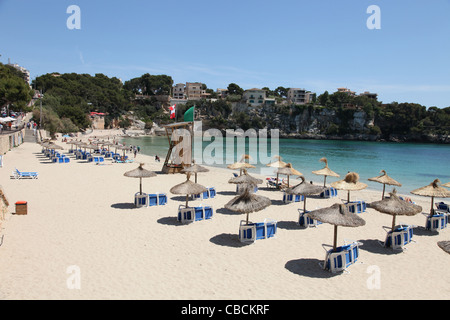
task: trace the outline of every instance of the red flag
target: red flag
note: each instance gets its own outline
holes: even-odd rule
[[[170,107],[170,119],[174,119],[176,116],[175,110],[176,106],[176,104],[174,104],[174,105]]]

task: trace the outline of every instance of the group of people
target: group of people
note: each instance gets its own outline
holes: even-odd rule
[[[136,157],[137,153],[140,153],[140,146],[134,146],[130,144],[130,152],[133,152],[134,156],[134,158]]]

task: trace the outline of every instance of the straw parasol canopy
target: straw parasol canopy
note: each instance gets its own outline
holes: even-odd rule
[[[450,182],[443,184],[441,185],[448,188],[450,188]]]
[[[352,213],[348,210],[348,206],[344,204],[339,204],[337,203],[327,208],[318,209],[305,214],[312,219],[320,221],[324,223],[328,223],[334,225],[334,235],[333,250],[336,250],[337,246],[337,230],[338,226],[347,227],[357,227],[365,225],[365,220],[361,218],[356,214]]]
[[[248,174],[247,170],[243,168],[243,172],[240,176],[232,178],[227,182],[229,183],[242,185],[240,186],[246,189],[250,189],[253,190],[257,185],[263,183],[263,180],[254,177]],[[243,189],[238,189],[241,190]]]
[[[180,171],[184,173],[191,172],[189,173],[194,173],[195,177],[195,183],[197,183],[197,173],[205,172],[209,172],[209,169],[206,168],[195,163],[195,160],[193,160],[191,166],[183,168],[183,169]]]
[[[439,247],[447,253],[450,254],[450,241],[439,241],[437,244]]]
[[[359,176],[357,173],[353,172],[349,172],[345,177],[343,180],[340,180],[332,183],[331,186],[339,190],[343,190],[348,191],[348,195],[347,202],[350,202],[350,191],[356,191],[364,189],[368,186],[365,184],[361,182],[359,182]]]
[[[140,193],[142,196],[142,178],[156,177],[156,173],[152,171],[147,170],[143,168],[144,163],[141,163],[138,168],[132,170],[124,173],[124,176],[134,178],[139,178],[140,180]]]
[[[340,175],[331,170],[328,166],[328,162],[327,158],[323,157],[318,161],[326,163],[325,164],[325,167],[322,169],[314,171],[311,172],[314,174],[319,175],[323,175],[324,177],[324,188],[326,185],[326,178],[327,176],[340,177]]]
[[[393,216],[392,226],[392,230],[394,230],[396,217],[398,215],[412,216],[417,214],[422,211],[422,207],[402,200],[397,196],[397,192],[395,187],[391,193],[389,193],[390,197],[385,198],[382,200],[373,202],[369,205],[376,210],[382,213],[388,214]]]
[[[271,205],[271,201],[269,198],[251,193],[249,189],[244,189],[244,192],[240,195],[235,197],[226,204],[225,203],[225,208],[232,211],[248,214],[247,215],[246,223],[249,224],[249,213],[260,211]]]
[[[286,175],[288,179],[288,188],[289,186],[289,178],[291,175],[302,176],[303,174],[297,170],[293,168],[291,163],[287,163],[286,166],[278,168],[275,172],[277,173],[277,177],[278,179],[278,175]],[[278,181],[277,182],[278,184]]]
[[[269,167],[280,168],[287,166],[286,165],[288,164],[280,159],[282,159],[281,156],[277,155],[272,158],[278,159],[277,160],[266,165]],[[279,174],[277,173],[276,183],[278,187]]]
[[[377,182],[383,184],[382,201],[384,198],[385,192],[385,188],[386,184],[388,185],[392,185],[401,187],[402,185],[400,183],[388,176],[385,170],[381,170],[380,173],[382,173],[382,175],[367,179],[370,181]]]
[[[412,191],[410,192],[413,194],[423,196],[431,197],[431,206],[430,215],[432,216],[434,215],[434,211],[433,207],[434,203],[434,199],[435,197],[440,198],[446,198],[450,197],[450,191],[438,185],[440,183],[440,179],[435,179],[432,183],[424,187],[419,188]]]
[[[288,194],[301,195],[305,196],[303,201],[304,207],[303,209],[306,214],[306,196],[317,194],[320,194],[323,190],[324,188],[320,186],[315,185],[305,182],[305,180],[304,176],[300,176],[301,180],[303,181],[299,184],[291,188],[286,189],[285,192]]]
[[[227,168],[234,170],[240,170],[240,175],[242,175],[242,170],[245,169],[251,168],[255,168],[256,167],[246,162],[235,162],[235,163],[228,165]]]
[[[201,185],[191,181],[190,180],[191,173],[187,171],[186,176],[186,181],[171,188],[170,191],[171,193],[176,194],[186,195],[186,207],[188,207],[188,203],[189,195],[198,194],[200,194],[207,191],[207,188]]]

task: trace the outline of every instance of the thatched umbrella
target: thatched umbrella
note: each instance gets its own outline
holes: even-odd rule
[[[200,194],[207,191],[207,188],[199,184],[190,181],[190,177],[191,173],[187,171],[186,176],[186,181],[171,188],[170,191],[171,193],[176,194],[186,195],[186,209],[188,206],[189,195],[193,195]]]
[[[339,190],[343,190],[348,191],[348,195],[347,202],[350,202],[350,191],[356,191],[364,189],[368,186],[365,184],[361,182],[359,182],[359,176],[356,172],[351,172],[346,175],[344,179],[332,183],[331,186]]]
[[[341,176],[330,169],[329,170],[327,158],[323,157],[318,161],[326,163],[325,164],[325,166],[323,169],[315,171],[312,171],[313,174],[319,175],[323,175],[324,177],[324,187],[326,187],[326,180],[327,176],[339,177]]]
[[[237,184],[244,188],[253,190],[257,185],[263,183],[263,180],[254,177],[249,175],[246,169],[243,169],[243,173],[240,176],[232,178],[228,181],[228,183]]]
[[[291,188],[286,189],[285,191],[287,194],[302,195],[304,196],[303,205],[304,203],[304,213],[306,213],[306,196],[317,194],[320,194],[323,190],[324,188],[320,186],[315,185],[305,182],[305,180],[304,176],[300,176],[301,180],[303,181],[299,184]]]
[[[402,185],[400,183],[388,176],[385,170],[382,170],[379,172],[383,174],[381,175],[376,177],[370,178],[367,180],[377,182],[383,184],[382,200],[384,199],[385,191],[385,185],[392,185],[401,187]]]
[[[277,160],[266,165],[269,167],[278,168],[280,168],[284,167],[288,164],[280,159],[282,159],[281,156],[274,156],[275,160],[276,158]],[[278,184],[279,176],[277,172],[276,184],[278,187]]]
[[[281,167],[276,170],[277,176],[278,179],[278,175],[286,175],[288,180],[288,182],[287,184],[289,188],[289,179],[291,175],[302,176],[303,174],[297,170],[293,168],[291,163],[288,163],[285,167]],[[278,181],[277,182],[278,184]]]
[[[320,221],[324,223],[334,224],[334,235],[333,250],[336,250],[337,246],[337,230],[338,226],[349,227],[357,227],[365,225],[365,221],[357,215],[349,211],[347,205],[341,204],[336,203],[330,207],[315,210],[305,214],[312,219]]]
[[[448,188],[450,188],[450,182],[443,184],[441,185]]]
[[[450,254],[450,241],[439,241],[437,244],[439,247],[447,253]]]
[[[440,183],[440,179],[435,179],[432,183],[424,187],[419,188],[412,191],[411,192],[412,194],[424,196],[431,197],[431,206],[430,215],[433,216],[434,214],[434,208],[433,210],[434,203],[434,199],[435,197],[440,198],[446,198],[450,197],[450,191],[438,185]]]
[[[235,163],[228,165],[227,168],[234,170],[240,170],[240,175],[242,175],[242,170],[245,169],[250,168],[254,168],[256,167],[248,163],[244,162],[235,162]]]
[[[140,180],[140,193],[142,196],[142,178],[155,177],[156,175],[156,173],[152,171],[147,170],[143,168],[144,163],[141,163],[138,168],[132,170],[124,173],[124,176],[129,177],[135,178],[139,178]]]
[[[206,168],[195,163],[195,160],[193,160],[191,166],[183,168],[181,171],[181,172],[186,173],[188,172],[196,174],[195,175],[195,183],[197,183],[197,173],[202,172],[209,172],[209,169]]]
[[[379,201],[371,202],[370,206],[376,210],[382,213],[388,214],[393,216],[392,225],[392,230],[394,230],[396,217],[398,215],[414,216],[422,211],[422,207],[402,200],[397,196],[397,192],[395,188],[390,194],[390,197],[384,199]]]
[[[225,208],[232,211],[243,213],[247,214],[246,224],[250,223],[249,222],[249,213],[260,211],[271,205],[271,201],[269,198],[251,193],[248,189],[244,189],[244,192],[240,195],[235,197],[226,204],[225,203]]]

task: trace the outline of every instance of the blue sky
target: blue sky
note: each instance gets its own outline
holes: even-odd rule
[[[212,89],[226,88],[232,81],[245,89],[267,87],[274,89],[279,86],[306,89],[320,94],[325,91],[334,92],[339,87],[346,87],[358,93],[365,91],[376,92],[382,102],[413,102],[442,108],[450,106],[450,0],[328,0],[304,1],[298,0],[258,1],[253,0],[209,1],[201,0],[177,1],[130,0],[126,1],[72,0],[0,0],[0,61],[6,64],[10,60],[30,70],[32,79],[39,75],[54,72],[66,73],[70,72],[94,74],[99,73],[120,78],[125,81],[146,73],[171,75],[175,83],[202,82]],[[68,30],[66,22],[71,15],[65,12],[70,5],[78,5],[81,11],[81,30]],[[371,15],[366,10],[371,5],[377,5],[381,11],[381,29],[370,30],[365,23]]]

